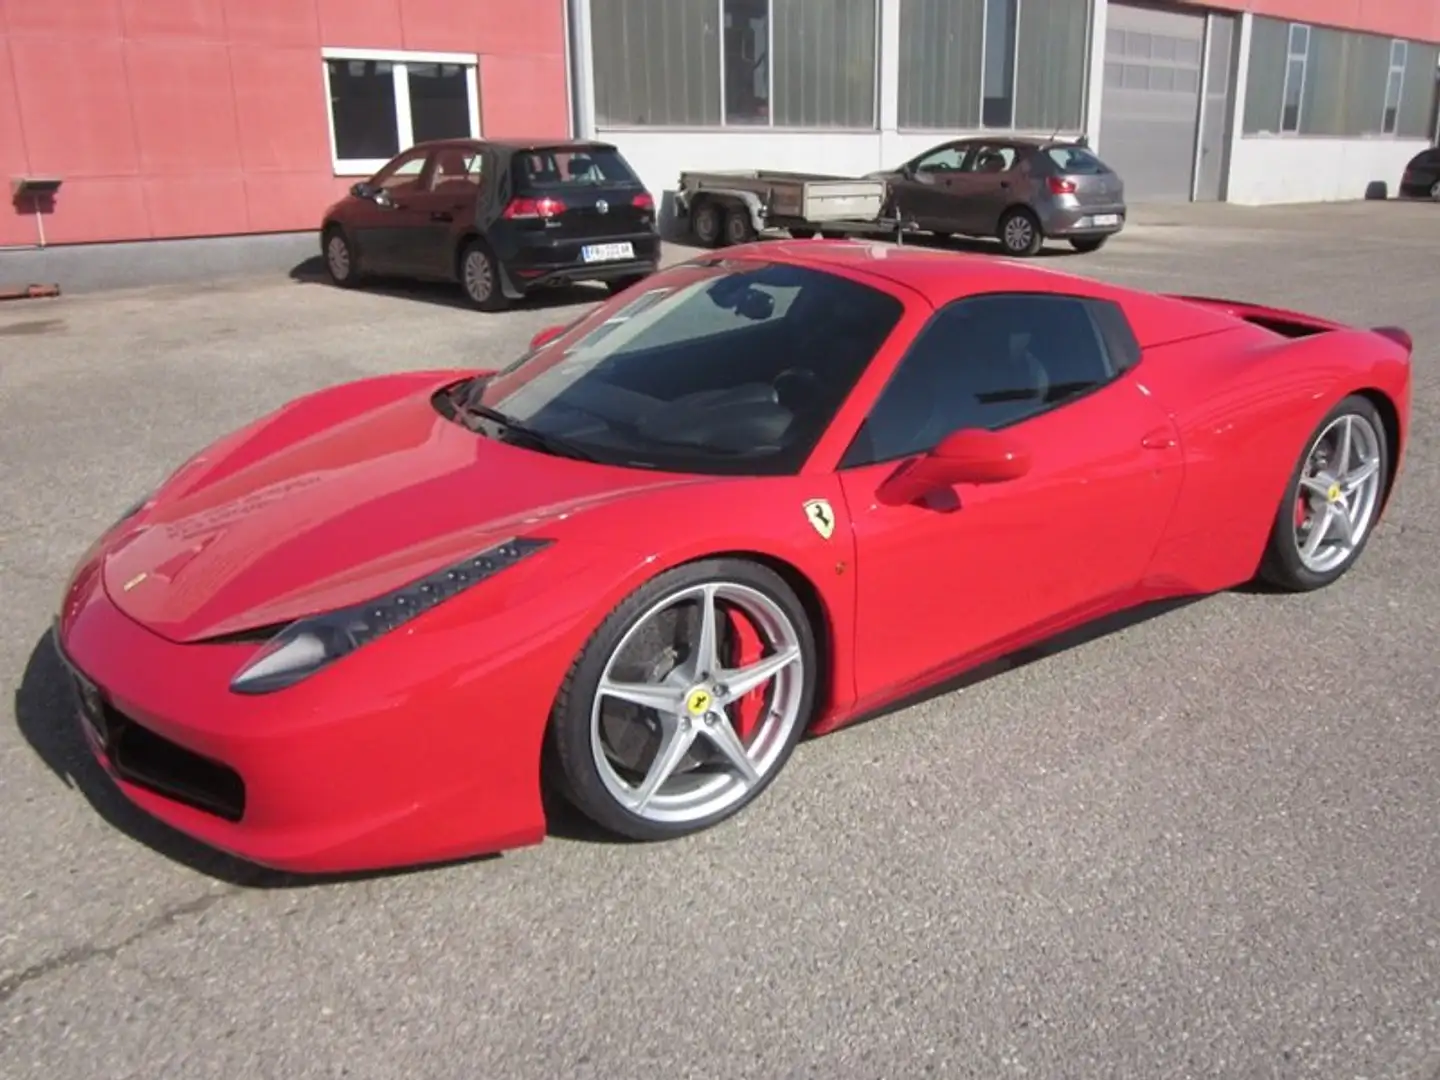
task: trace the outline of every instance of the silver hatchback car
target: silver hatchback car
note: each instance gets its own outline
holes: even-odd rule
[[[913,221],[919,229],[943,236],[997,237],[1007,255],[1026,256],[1037,254],[1046,239],[1065,239],[1079,252],[1095,251],[1125,226],[1124,181],[1086,146],[1084,139],[1072,140],[985,136],[959,139],[931,148],[892,171],[870,174],[888,181],[891,212]]]

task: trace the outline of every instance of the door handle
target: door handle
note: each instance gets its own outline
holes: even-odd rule
[[[1159,450],[1173,449],[1178,443],[1169,428],[1156,428],[1142,437],[1141,444],[1144,449]]]
[[[447,211],[432,211],[430,217],[432,221],[445,222],[449,222],[453,220],[453,215]]]

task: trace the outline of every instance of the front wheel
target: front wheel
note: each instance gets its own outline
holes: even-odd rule
[[[1381,418],[1372,401],[1354,394],[1340,402],[1317,426],[1299,459],[1273,525],[1260,575],[1262,579],[1286,591],[1309,591],[1329,585],[1348,571],[1363,552],[1379,515],[1390,466],[1390,452]]]
[[[607,830],[639,841],[673,838],[710,828],[752,802],[779,774],[809,721],[816,693],[816,648],[813,629],[796,594],[777,573],[750,561],[714,558],[688,564],[659,575],[632,594],[600,626],[572,665],[554,705],[549,732],[564,794],[582,813]]]
[[[331,226],[325,233],[324,249],[326,269],[332,283],[343,288],[352,288],[357,286],[362,279],[357,250],[340,226]]]
[[[1105,235],[1100,237],[1078,238],[1071,239],[1070,243],[1074,250],[1083,254],[1098,251],[1109,240]]]

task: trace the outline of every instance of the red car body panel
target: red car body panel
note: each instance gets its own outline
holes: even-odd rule
[[[1022,265],[886,245],[813,241],[728,248],[723,259],[803,262],[873,285],[902,299],[906,312],[795,476],[693,476],[580,462],[487,440],[440,415],[431,394],[474,371],[423,371],[370,379],[310,395],[214,445],[180,468],[138,513],[104,535],[82,559],[65,595],[55,634],[64,658],[139,726],[237,772],[244,782],[244,816],[230,821],[129,782],[101,755],[127,796],[152,814],[207,843],[263,865],[312,873],[410,865],[503,850],[544,838],[540,752],[555,693],[589,636],[630,592],[661,571],[704,556],[742,552],[781,569],[810,601],[822,647],[824,681],[811,731],[822,734],[922,687],[1082,623],[1151,599],[1221,590],[1252,578],[1292,469],[1314,425],[1349,392],[1373,395],[1398,446],[1392,480],[1409,436],[1410,351],[1396,338],[1255,305],[1157,296]],[[914,336],[939,305],[975,292],[1062,292],[1112,299],[1122,306],[1143,349],[1142,362],[1105,388],[1010,428],[1033,461],[1028,474],[1008,483],[958,488],[942,504],[887,506],[875,492],[902,462],[838,471],[842,453]],[[277,625],[376,596],[514,535],[550,538],[553,544],[278,694],[238,695],[228,685]],[[811,498],[828,498],[838,520],[828,540],[814,532],[800,508]]]

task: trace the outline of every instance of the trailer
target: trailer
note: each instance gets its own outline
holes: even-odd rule
[[[738,170],[730,171],[687,171],[680,174],[675,197],[676,216],[688,220],[688,231],[703,248],[751,242],[767,228],[785,229],[794,237],[804,239],[819,234],[828,238],[849,233],[892,235],[898,244],[904,232],[915,230],[915,224],[889,215],[889,188],[885,180],[769,170]]]

